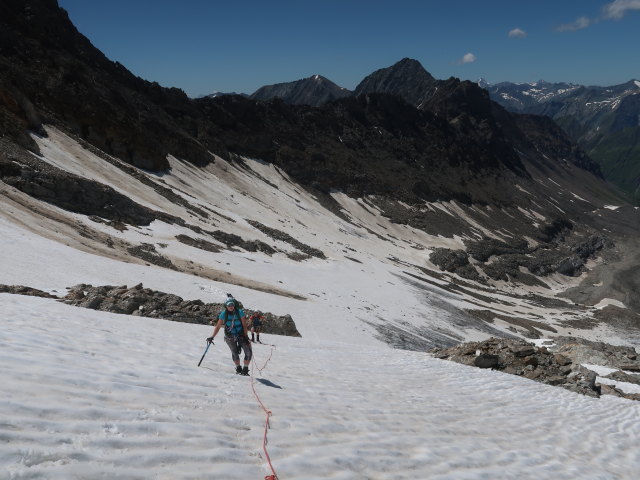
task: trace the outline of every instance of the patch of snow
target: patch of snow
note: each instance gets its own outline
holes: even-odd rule
[[[570,193],[576,198],[582,201],[586,202],[588,201],[578,195],[572,192]]]
[[[602,309],[609,305],[611,305],[626,309],[627,308],[622,301],[609,298],[604,298],[593,307],[597,309]]]

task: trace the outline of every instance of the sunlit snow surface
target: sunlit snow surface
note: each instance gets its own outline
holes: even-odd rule
[[[39,478],[67,480],[71,478],[260,479],[270,473],[261,447],[265,415],[250,388],[253,379],[259,397],[272,412],[267,449],[280,479],[477,479],[481,478],[634,479],[640,466],[640,403],[609,397],[594,399],[505,374],[466,367],[419,353],[266,335],[263,340],[276,346],[258,345],[253,349],[261,374],[252,366],[254,379],[234,375],[227,347],[219,341],[210,349],[200,368],[196,367],[211,327],[103,313],[68,306],[48,300],[0,294],[3,327],[0,331],[0,380],[4,389],[0,404],[0,479]]]
[[[62,295],[74,284],[143,286],[206,302],[220,302],[230,291],[250,307],[293,316],[302,338],[263,335],[266,345],[256,345],[251,378],[235,376],[227,345],[218,340],[197,368],[212,327],[104,313],[68,306],[52,300],[0,293],[0,479],[262,479],[271,473],[263,449],[265,414],[251,387],[272,413],[267,449],[279,479],[635,479],[640,465],[640,403],[607,396],[595,399],[505,374],[466,367],[430,357],[427,353],[393,350],[379,339],[371,323],[390,324],[416,336],[423,327],[457,332],[464,341],[481,336],[477,326],[454,323],[464,308],[483,306],[438,287],[446,281],[412,282],[405,265],[428,265],[430,248],[460,248],[462,239],[434,236],[388,221],[372,206],[335,193],[352,224],[331,215],[271,165],[249,160],[250,172],[219,162],[201,170],[172,159],[173,173],[156,179],[191,201],[236,221],[227,224],[219,214],[207,225],[144,185],[135,182],[52,129],[49,139],[38,139],[47,162],[113,186],[144,205],[176,215],[206,229],[223,228],[243,236],[271,242],[243,219],[257,219],[327,253],[327,260],[290,261],[282,254],[269,257],[259,253],[223,251],[214,255],[176,242],[175,235],[195,232],[160,222],[122,232],[50,206],[40,205],[1,184],[7,196],[0,195],[0,284],[26,285]],[[118,257],[98,241],[77,235],[78,224],[134,243],[151,242],[171,259],[183,259],[302,296],[304,300],[182,273]],[[491,300],[509,300],[512,309],[535,315],[545,312],[496,290]],[[426,206],[457,216],[465,214],[453,203]],[[561,318],[561,310],[546,309],[548,318]],[[568,287],[549,278],[551,289]],[[605,342],[610,332],[594,330]],[[278,188],[269,187],[259,175]]]

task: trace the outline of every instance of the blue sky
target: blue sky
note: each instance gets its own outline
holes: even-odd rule
[[[84,0],[58,0],[78,29],[112,60],[118,61],[138,76],[165,86],[181,88],[192,97],[217,91],[252,93],[263,85],[292,81],[319,74],[351,90],[367,75],[407,57],[417,59],[436,79],[454,77],[476,81],[481,76],[492,83],[501,82],[563,81],[589,85],[613,85],[640,78],[640,0],[562,0],[430,1],[326,0],[321,2],[295,1],[131,0],[90,1]]]

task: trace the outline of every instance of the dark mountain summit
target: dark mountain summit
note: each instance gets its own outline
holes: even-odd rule
[[[353,92],[337,85],[324,77],[317,75],[297,81],[260,87],[250,98],[258,100],[267,100],[278,97],[288,104],[320,106],[328,102],[353,95],[357,96],[370,93],[384,93],[400,97],[410,104],[420,108],[433,93],[439,82],[429,74],[417,60],[404,58],[392,66],[375,71],[360,82]]]
[[[352,92],[337,85],[321,75],[316,75],[303,79],[292,82],[276,84],[262,87],[252,94],[249,98],[257,100],[267,100],[278,97],[288,104],[304,104],[314,106],[319,106],[334,100],[352,95]]]
[[[430,75],[417,60],[405,58],[390,67],[377,70],[368,76],[358,85],[354,91],[355,95],[360,95],[373,92],[386,93],[399,96],[409,103],[420,108],[424,103],[433,93],[434,88],[437,84],[437,80]]]

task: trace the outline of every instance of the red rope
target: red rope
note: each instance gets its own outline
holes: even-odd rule
[[[263,450],[272,473],[272,475],[265,476],[265,480],[279,480],[273,466],[267,450],[267,435],[270,424],[269,420],[272,412],[266,408],[255,390],[255,379],[252,370],[251,377],[251,385],[253,393],[266,415],[265,425],[263,439]],[[255,357],[252,355],[252,362],[254,367],[261,373],[265,368],[270,359],[274,349],[272,348],[269,356],[262,367],[263,368],[258,367],[255,361]]]
[[[273,348],[271,348],[269,357],[267,359],[264,364],[262,368],[259,368],[257,365],[255,361],[255,357],[253,355],[252,357],[252,361],[254,365],[254,366],[260,373],[263,371],[270,360],[273,352]]]

